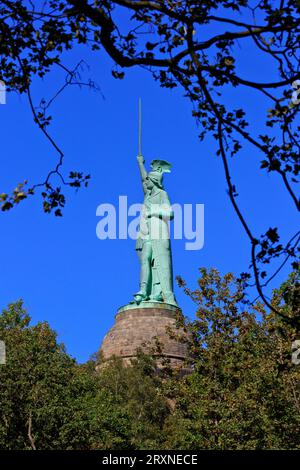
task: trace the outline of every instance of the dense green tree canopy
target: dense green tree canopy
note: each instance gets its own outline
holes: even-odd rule
[[[207,449],[300,449],[300,366],[291,362],[291,342],[296,338],[294,329],[259,304],[249,308],[244,305],[242,284],[229,273],[223,277],[214,269],[209,271],[201,269],[197,290],[190,291],[180,279],[180,284],[193,299],[197,308],[195,321],[187,321],[183,324],[189,333],[191,374],[184,376],[170,370],[167,363],[157,374],[154,359],[140,352],[132,366],[125,368],[118,358],[106,364],[96,357],[79,366],[66,352],[47,323],[32,324],[20,301],[10,305],[0,314],[0,339],[6,341],[7,363],[0,366],[0,449],[173,449],[184,450]],[[273,302],[288,315],[293,315],[295,298],[299,293],[299,282],[292,277],[273,295]],[[96,373],[96,364],[101,366]]]

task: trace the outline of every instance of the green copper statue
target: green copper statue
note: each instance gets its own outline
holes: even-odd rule
[[[141,101],[139,98],[139,154],[137,158],[143,186],[144,196],[144,202],[141,214],[136,244],[136,250],[139,256],[141,266],[140,279],[140,289],[134,296],[134,303],[139,304],[145,301],[156,301],[163,302],[177,306],[173,290],[173,283],[172,262],[169,231],[169,222],[173,217],[173,211],[167,194],[163,188],[163,173],[169,173],[171,165],[167,162],[163,160],[153,160],[151,164],[152,170],[147,174],[144,164],[141,147]]]
[[[177,305],[173,291],[173,282],[172,263],[168,221],[173,218],[173,211],[167,194],[163,188],[162,181],[164,172],[170,172],[170,164],[162,160],[153,160],[151,164],[152,171],[147,174],[144,165],[144,159],[140,154],[137,158],[141,175],[144,194],[144,202],[139,227],[136,244],[136,249],[139,256],[141,265],[140,284],[140,290],[134,296],[135,302],[139,304],[144,301],[158,301],[167,303]]]

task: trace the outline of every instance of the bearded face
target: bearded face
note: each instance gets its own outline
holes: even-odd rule
[[[148,175],[147,179],[149,182],[150,180],[152,184],[160,189],[162,189],[163,188],[162,183],[162,173],[157,171],[151,171]]]

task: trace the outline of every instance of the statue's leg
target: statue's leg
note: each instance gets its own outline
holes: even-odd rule
[[[150,300],[159,301],[163,301],[162,292],[161,286],[158,273],[157,266],[155,259],[152,259],[152,289],[151,293]]]
[[[163,297],[165,302],[172,304],[177,305],[173,290],[173,274],[171,252],[170,244],[169,240],[160,240],[159,256],[159,260],[160,270],[159,275],[163,277],[163,283],[162,281],[163,289]]]
[[[139,255],[141,265],[140,278],[140,289],[138,293],[134,295],[135,301],[139,303],[144,300],[148,300],[151,290],[152,277],[151,272],[152,248],[150,241],[145,241],[141,250],[137,250]]]

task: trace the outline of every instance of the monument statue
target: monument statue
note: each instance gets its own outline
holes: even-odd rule
[[[140,172],[144,194],[144,203],[142,207],[136,243],[136,250],[140,260],[140,281],[139,290],[130,303],[119,308],[115,317],[115,322],[103,339],[100,350],[102,359],[97,367],[99,369],[114,356],[121,357],[125,364],[130,364],[140,349],[157,357],[157,367],[161,368],[167,359],[174,370],[187,371],[185,365],[188,354],[185,330],[177,327],[177,320],[183,314],[178,306],[173,291],[173,284],[172,261],[169,230],[169,224],[174,215],[167,193],[163,187],[163,174],[170,172],[171,165],[166,161],[158,159],[152,161],[150,172],[146,171],[141,149],[141,104],[139,100],[139,147],[137,160]],[[161,349],[157,350],[157,340]],[[174,333],[174,337],[170,336],[170,331]]]
[[[163,173],[170,173],[170,169],[171,165],[166,161],[157,159],[152,161],[151,166],[152,169],[148,174],[144,166],[144,160],[141,150],[141,104],[139,101],[139,154],[137,158],[142,181],[144,196],[144,200],[137,237],[136,248],[140,261],[141,266],[140,277],[140,289],[134,296],[134,301],[137,305],[144,301],[156,301],[163,302],[168,304],[177,305],[173,291],[173,280],[172,261],[169,230],[169,222],[174,216],[173,211],[167,193],[163,188]]]
[[[139,256],[141,266],[140,279],[140,290],[133,296],[137,305],[146,300],[164,302],[170,304],[177,305],[173,291],[173,281],[172,262],[169,231],[169,222],[173,217],[173,211],[167,193],[163,188],[162,181],[164,172],[170,172],[170,164],[163,160],[153,160],[151,164],[152,170],[148,174],[145,169],[143,156],[139,155],[137,158],[142,180],[144,195],[144,200],[136,243],[136,250]]]

